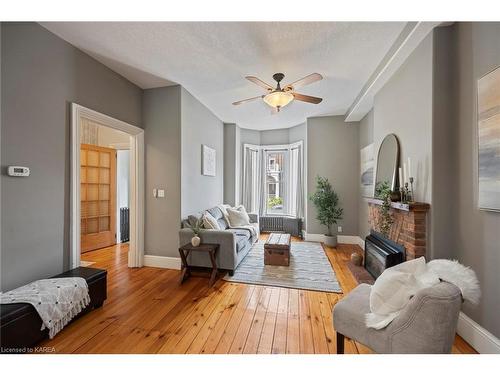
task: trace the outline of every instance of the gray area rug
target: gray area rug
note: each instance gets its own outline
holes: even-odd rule
[[[259,241],[253,247],[235,271],[233,276],[225,275],[224,280],[232,282],[262,285],[330,292],[342,293],[334,271],[320,243],[312,242],[292,242],[291,249],[290,266],[274,266],[264,265],[264,241]]]

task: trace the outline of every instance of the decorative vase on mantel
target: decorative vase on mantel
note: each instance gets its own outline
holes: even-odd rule
[[[191,238],[191,245],[194,247],[198,247],[200,244],[201,240],[199,236],[197,235],[196,235]]]

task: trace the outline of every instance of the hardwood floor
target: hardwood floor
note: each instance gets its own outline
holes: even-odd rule
[[[94,251],[82,255],[82,260],[96,262],[91,267],[108,269],[108,297],[102,308],[93,311],[72,323],[53,339],[45,341],[41,346],[53,346],[56,353],[284,353],[336,353],[335,333],[332,323],[332,307],[341,298],[340,294],[232,283],[218,280],[213,288],[208,289],[208,278],[192,277],[182,285],[178,285],[179,271],[147,267],[132,269],[127,267],[127,245],[119,245]],[[344,291],[348,292],[357,285],[346,265],[352,251],[359,248],[354,245],[339,245],[338,249],[326,248],[326,253],[333,265],[339,281]],[[467,343],[457,335],[452,353],[476,353]],[[345,353],[372,353],[369,349],[348,339],[345,345]]]

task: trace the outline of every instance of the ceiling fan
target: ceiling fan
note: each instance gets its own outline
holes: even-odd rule
[[[320,80],[324,77],[317,73],[313,73],[281,88],[280,83],[284,77],[284,73],[275,73],[272,78],[277,82],[277,86],[275,88],[265,82],[254,76],[247,76],[245,78],[267,90],[267,94],[231,103],[234,105],[238,105],[256,100],[261,99],[272,108],[272,114],[279,112],[281,109],[295,99],[301,101],[314,104],[319,104],[322,100],[322,98],[306,95],[295,92],[297,88],[307,85]]]

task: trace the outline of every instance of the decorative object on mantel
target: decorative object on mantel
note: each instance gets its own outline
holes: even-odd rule
[[[201,240],[199,236],[203,226],[203,219],[201,218],[199,218],[191,228],[194,234],[194,235],[191,239],[191,245],[194,247],[198,247],[200,244]]]
[[[413,187],[414,177],[412,177],[411,168],[411,160],[408,156],[408,162],[403,164],[403,170],[400,166],[399,171],[399,188],[401,196],[401,202],[406,203],[414,201],[414,192]]]
[[[380,198],[377,194],[377,186],[383,183],[387,184],[390,190],[394,192],[397,191],[397,173],[399,164],[399,142],[395,134],[389,134],[384,139],[381,144],[378,152],[376,173],[375,182],[375,198]]]
[[[202,174],[208,176],[216,176],[216,150],[208,146],[204,145],[202,145]]]
[[[407,203],[397,202],[391,202],[390,209],[393,221],[389,233],[387,237],[393,241],[404,246],[406,253],[406,259],[413,259],[419,256],[424,256],[426,252],[426,216],[429,209],[430,205],[426,203],[414,202]],[[383,203],[382,199],[368,199],[370,228],[380,233],[381,212],[380,207]]]
[[[478,96],[478,170],[478,205],[479,209],[494,211],[500,211],[500,66],[479,79],[477,84]]]
[[[310,199],[316,207],[317,213],[316,219],[323,225],[327,226],[327,234],[325,234],[325,243],[327,246],[334,247],[337,245],[337,238],[336,234],[332,234],[332,226],[342,219],[343,213],[343,209],[339,205],[339,198],[337,194],[333,189],[327,178],[316,176],[316,190],[310,197]]]

